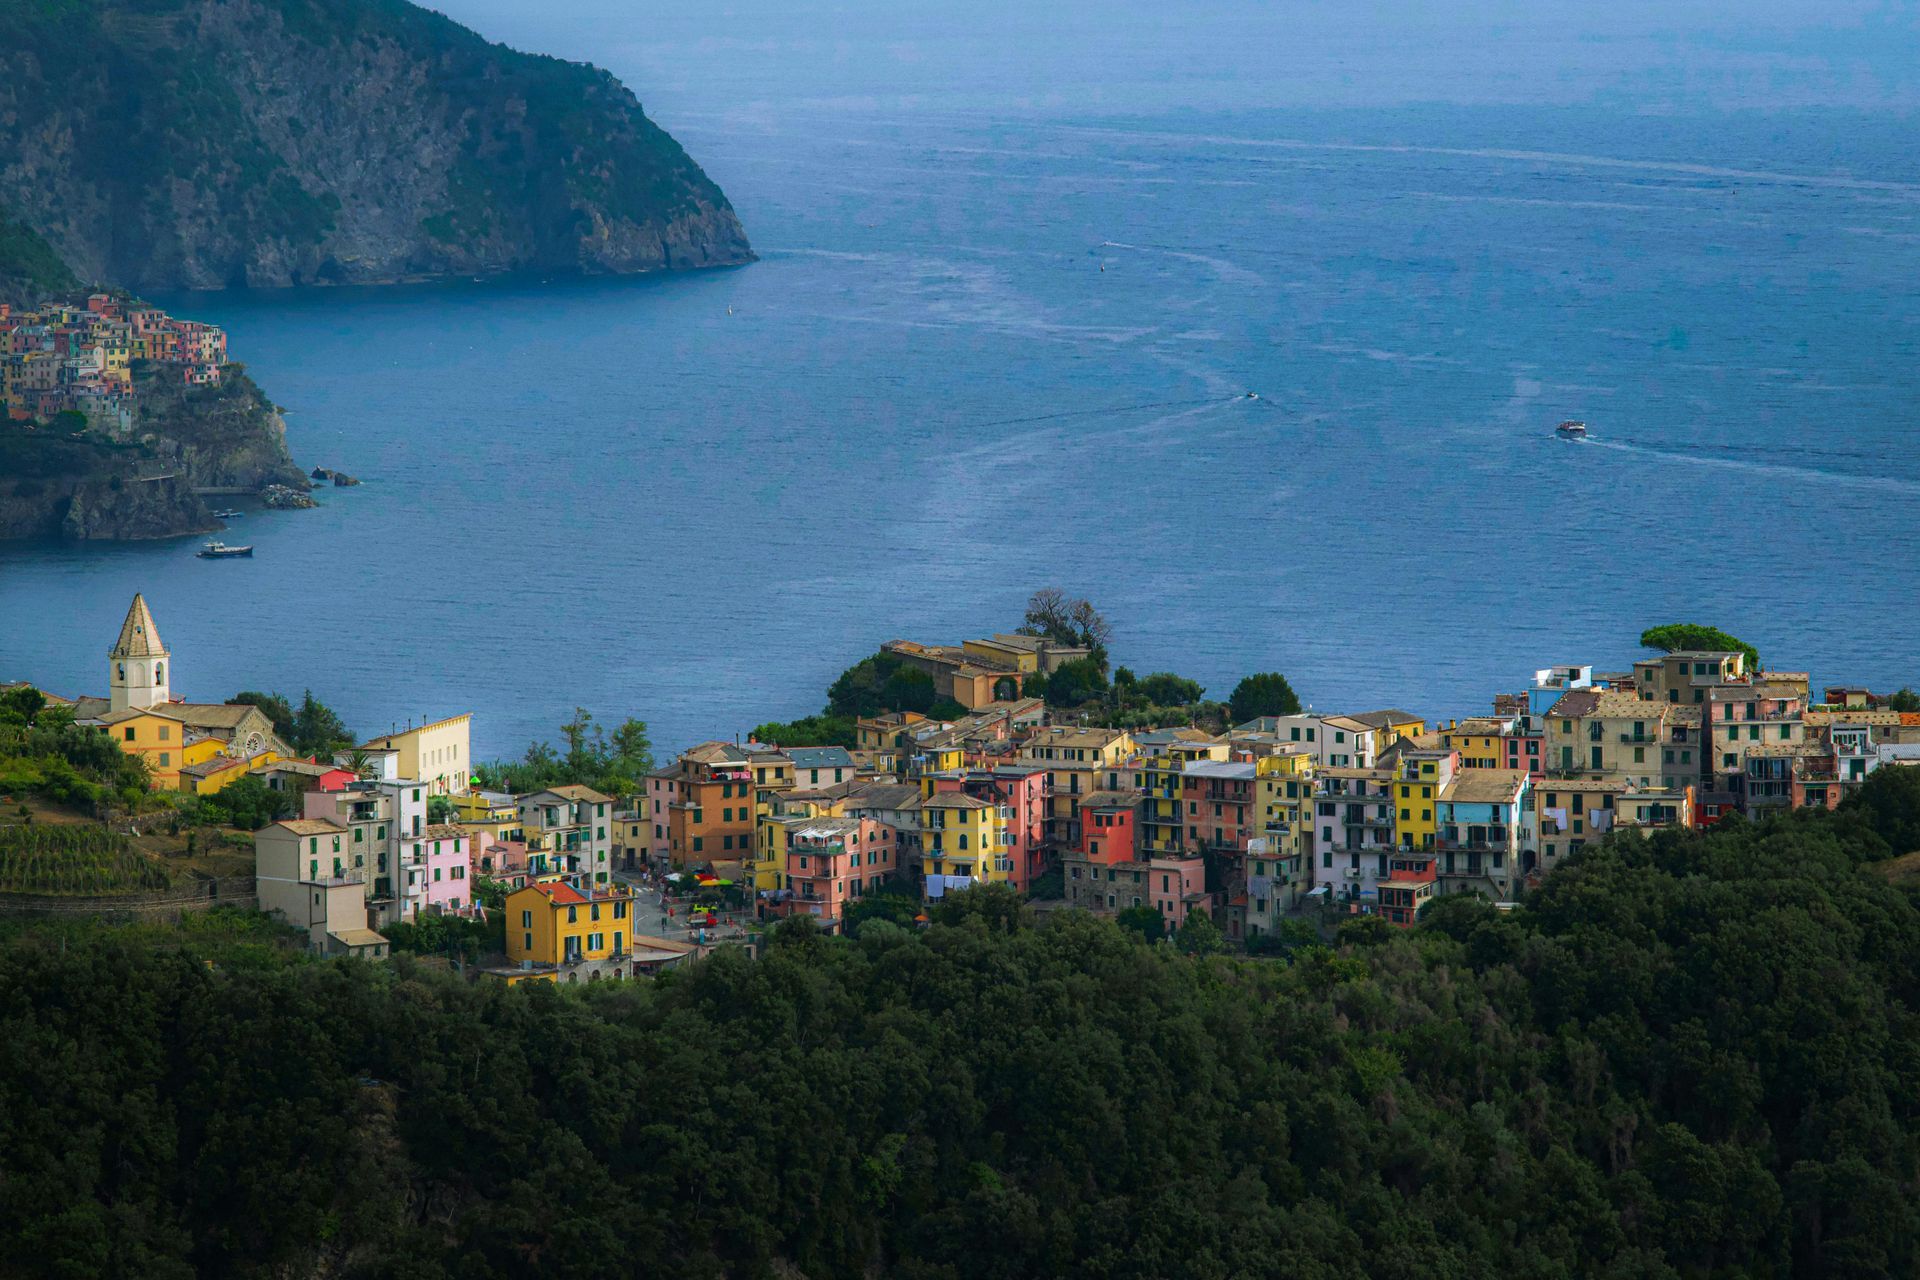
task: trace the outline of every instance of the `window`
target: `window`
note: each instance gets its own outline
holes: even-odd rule
[[[531,951],[533,946],[533,940],[531,932],[523,933],[523,950]]]
[[[162,767],[166,767],[170,766],[170,752],[162,751],[159,756],[159,762]]]
[[[129,725],[124,730],[124,740],[130,742],[135,741],[135,730],[133,726]]]
[[[703,837],[695,836],[693,839],[693,852],[701,852],[703,849]]]

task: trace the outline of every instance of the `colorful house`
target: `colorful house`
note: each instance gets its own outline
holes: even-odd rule
[[[1530,778],[1526,772],[1493,768],[1467,768],[1457,773],[1440,791],[1436,799],[1436,850],[1440,885],[1443,892],[1473,891],[1495,900],[1512,900],[1516,895],[1531,855],[1537,848]]]
[[[470,837],[462,827],[451,824],[429,825],[418,837],[409,837],[411,860],[418,863],[422,878],[424,905],[430,913],[464,915],[472,913],[474,908]]]
[[[1389,860],[1389,873],[1378,885],[1379,904],[1377,912],[1391,924],[1400,927],[1410,927],[1416,922],[1419,911],[1434,897],[1437,878],[1436,863],[1433,854],[1402,850],[1395,852]]]
[[[940,898],[946,891],[973,883],[1005,883],[1011,881],[1011,860],[1003,856],[999,837],[1005,825],[994,804],[957,791],[935,793],[918,802],[921,842],[921,870],[923,890],[928,898]]]
[[[505,898],[506,948],[510,963],[524,969],[549,969],[569,983],[585,975],[589,978],[631,976],[632,915],[633,891],[620,884],[601,885],[575,884],[560,878],[544,878],[511,893]]]
[[[471,762],[469,742],[471,715],[463,713],[372,739],[362,746],[366,750],[398,752],[397,771],[400,776],[423,781],[434,795],[457,795],[469,790]]]
[[[872,820],[840,817],[804,819],[788,831],[785,852],[784,892],[776,897],[771,908],[775,915],[809,915],[830,932],[839,931],[847,904],[869,893],[878,892],[896,869],[894,862],[895,843],[893,833]]]
[[[1396,832],[1400,849],[1429,850],[1433,847],[1438,827],[1435,815],[1438,797],[1459,769],[1457,753],[1444,749],[1404,749],[1395,763]]]

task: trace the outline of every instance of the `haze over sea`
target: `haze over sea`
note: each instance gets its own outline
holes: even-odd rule
[[[1194,5],[850,4],[448,0],[450,14],[507,43],[607,65],[728,191],[763,260],[742,270],[668,278],[165,297],[172,310],[228,326],[234,353],[290,414],[295,457],[365,477],[312,512],[247,514],[234,533],[259,548],[253,561],[200,562],[187,542],[105,547],[0,546],[0,677],[104,693],[103,659],[132,592],[147,592],[188,697],[310,687],[362,731],[471,708],[479,756],[515,753],[581,703],[607,719],[640,715],[666,749],[816,710],[837,671],[896,635],[944,641],[1012,626],[1035,586],[1089,594],[1114,621],[1118,662],[1193,676],[1222,698],[1242,673],[1278,668],[1318,708],[1470,713],[1555,660],[1626,665],[1643,626],[1685,619],[1721,625],[1817,681],[1919,682],[1920,480],[1914,465],[1920,216],[1920,40],[1905,6],[1485,5]],[[1591,423],[1585,446],[1551,438],[1566,416]]]

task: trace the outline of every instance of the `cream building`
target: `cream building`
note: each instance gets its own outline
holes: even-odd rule
[[[428,785],[432,794],[443,795],[463,794],[469,790],[471,762],[469,746],[470,714],[461,714],[375,738],[361,745],[364,750],[396,752],[395,771],[399,777],[418,780]]]

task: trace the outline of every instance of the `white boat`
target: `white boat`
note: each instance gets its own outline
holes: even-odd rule
[[[210,540],[204,545],[203,549],[196,553],[199,558],[233,558],[240,557],[251,558],[253,554],[253,545],[229,546],[217,540]]]
[[[1576,420],[1567,420],[1560,423],[1555,429],[1556,435],[1563,439],[1577,440],[1586,438],[1588,433],[1586,423]]]

